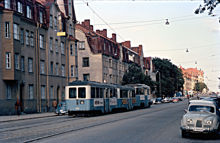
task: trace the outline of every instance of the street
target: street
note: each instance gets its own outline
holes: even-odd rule
[[[76,117],[60,116],[48,117],[37,119],[22,120],[16,121],[4,122],[0,123],[0,142],[58,142],[67,142],[82,143],[86,142],[103,143],[111,143],[115,142],[120,143],[144,143],[148,142],[161,143],[178,143],[205,142],[219,142],[219,139],[208,139],[204,140],[199,138],[189,138],[183,139],[180,134],[180,121],[185,109],[187,105],[187,100],[177,103],[171,103],[154,105],[150,108],[143,109],[127,112],[103,115],[104,116],[88,117]]]

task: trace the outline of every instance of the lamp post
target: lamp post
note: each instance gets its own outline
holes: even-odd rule
[[[156,76],[158,72],[159,74],[159,95],[161,98],[161,75],[159,71],[157,71],[156,74]]]

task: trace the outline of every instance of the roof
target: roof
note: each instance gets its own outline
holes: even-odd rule
[[[214,101],[200,100],[191,100],[190,103],[190,105],[210,105],[215,106],[215,102]]]

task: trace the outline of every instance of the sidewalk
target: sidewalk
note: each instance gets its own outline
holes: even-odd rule
[[[55,116],[57,115],[53,112],[49,112],[45,113],[41,113],[29,114],[18,115],[20,116],[16,115],[2,116],[0,116],[0,122],[6,122],[10,121],[23,120],[38,118],[43,118],[48,117]]]

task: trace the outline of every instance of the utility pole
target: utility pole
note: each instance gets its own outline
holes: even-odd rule
[[[160,71],[157,71],[156,74],[159,73],[159,79],[158,77],[159,81],[159,95],[161,98],[161,76]]]

